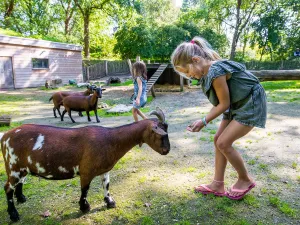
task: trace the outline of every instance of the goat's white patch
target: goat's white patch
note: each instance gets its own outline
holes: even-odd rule
[[[14,186],[11,185],[11,183],[9,183],[9,188],[13,190],[15,189]]]
[[[14,177],[18,179],[20,179],[20,172],[11,171],[11,172],[10,176]]]
[[[44,136],[41,134],[40,133],[33,148],[33,150],[40,150],[42,147],[44,143]]]
[[[22,130],[20,129],[18,129],[14,132],[17,133]]]
[[[29,155],[27,159],[29,164],[32,164],[32,161],[30,156]]]
[[[41,167],[39,163],[36,163],[36,168],[37,166],[38,173],[44,173],[47,171],[42,167]]]
[[[68,172],[64,167],[60,166],[58,168],[61,172],[68,173]]]
[[[46,178],[52,178],[54,176],[50,175],[47,175]]]
[[[74,176],[78,174],[79,172],[79,166],[74,166],[76,167],[73,167],[74,172]]]
[[[26,178],[27,177],[22,177],[19,182],[19,183],[23,183],[24,185]]]
[[[5,159],[7,160],[9,156],[10,159],[9,160],[10,168],[12,168],[12,165],[16,163],[18,159],[18,157],[14,154],[14,150],[11,146],[10,148],[9,142],[10,138],[8,138],[6,142],[6,147],[7,151],[6,149]]]
[[[9,138],[4,142],[4,146],[6,146],[5,160],[7,161],[8,157],[9,149],[8,150],[9,146],[9,142],[10,138]]]

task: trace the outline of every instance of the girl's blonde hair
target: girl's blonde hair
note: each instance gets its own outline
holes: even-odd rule
[[[141,61],[139,61],[135,62],[132,66],[132,70],[133,76],[134,79],[140,76],[141,76],[145,79],[147,80],[147,70],[146,65],[145,63]]]
[[[211,46],[204,38],[200,37],[194,37],[191,42],[184,42],[182,43],[178,46],[177,47],[172,54],[171,59],[171,63],[176,71],[176,67],[186,67],[187,64],[191,64],[193,63],[192,59],[192,57],[197,56],[198,56],[205,59],[213,61],[216,60],[220,60],[221,58],[217,52],[213,50]]]

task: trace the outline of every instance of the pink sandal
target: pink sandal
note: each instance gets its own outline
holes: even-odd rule
[[[194,188],[195,192],[197,193],[201,193],[205,195],[209,194],[213,194],[213,195],[221,197],[226,196],[227,196],[227,193],[225,192],[222,193],[214,191],[206,186],[207,185],[203,184],[199,186]],[[216,182],[224,183],[223,181],[219,181],[213,180]],[[206,190],[201,190],[204,189]],[[203,189],[200,189],[201,188]]]
[[[227,192],[226,196],[230,199],[235,200],[239,200],[243,198],[250,190],[256,186],[256,183],[254,182],[246,189],[239,189],[233,188],[233,185],[230,189],[230,192],[228,192]],[[241,195],[235,196],[231,196],[230,193],[231,192],[234,192],[241,193]]]

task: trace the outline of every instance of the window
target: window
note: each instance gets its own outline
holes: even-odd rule
[[[35,69],[48,69],[49,67],[49,59],[45,59],[33,58],[32,61],[32,68]]]

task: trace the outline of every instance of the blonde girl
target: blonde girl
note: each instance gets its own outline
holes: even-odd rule
[[[249,133],[255,127],[265,128],[266,119],[266,97],[265,92],[258,79],[246,69],[244,65],[233,61],[224,60],[214,51],[206,40],[200,37],[196,37],[190,42],[185,42],[179,45],[174,51],[171,58],[172,64],[177,72],[191,78],[199,79],[201,84],[202,90],[214,107],[210,111],[204,118],[197,120],[187,127],[187,130],[191,132],[198,132],[214,119],[223,113],[223,118],[214,139],[215,153],[215,166],[214,177],[210,184],[202,184],[194,189],[195,191],[205,194],[211,193],[217,196],[226,196],[231,199],[237,200],[242,198],[256,185],[254,180],[248,173],[241,155],[232,147],[233,142]],[[224,183],[224,177],[227,161],[234,167],[238,174],[238,179],[226,193]]]
[[[143,119],[147,119],[147,118],[139,109],[142,107],[144,107],[147,101],[146,86],[147,88],[147,69],[145,63],[141,61],[138,61],[133,64],[132,68],[134,83],[134,88],[133,107],[132,111],[133,117],[136,122],[138,121],[138,115],[142,117]]]

